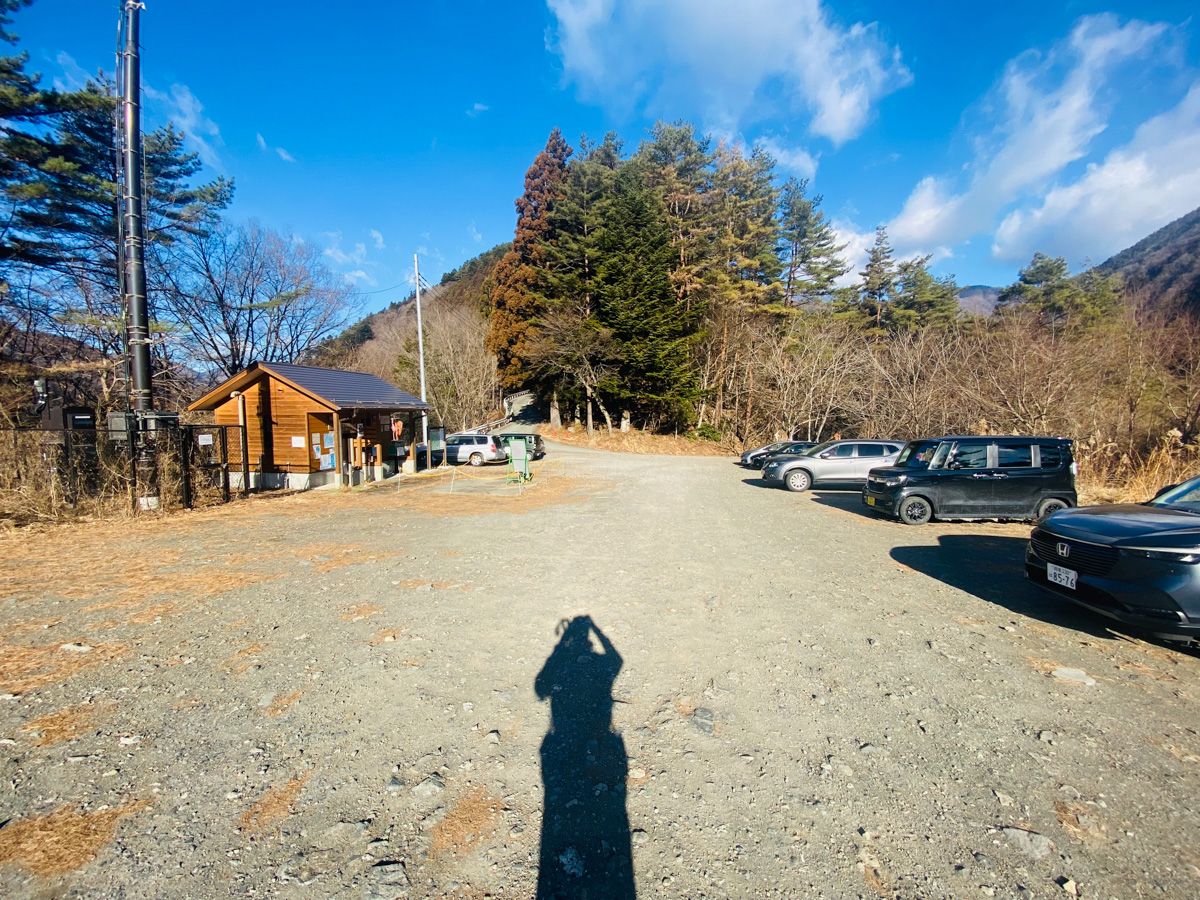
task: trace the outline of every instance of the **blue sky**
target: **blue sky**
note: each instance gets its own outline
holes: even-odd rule
[[[189,2],[147,0],[142,29],[148,126],[174,119],[212,173],[236,179],[232,219],[253,219],[323,246],[328,263],[364,292],[368,310],[406,295],[415,251],[429,280],[512,235],[525,170],[555,125],[571,140],[615,130],[634,148],[657,118],[692,120],[717,139],[763,144],[778,158],[780,175],[809,176],[856,263],[882,222],[900,254],[932,253],[939,273],[955,273],[961,283],[1008,284],[1036,249],[1066,257],[1074,269],[1099,261],[1200,204],[1200,60],[1192,2],[927,3],[797,0],[569,0],[435,3]],[[113,69],[118,2],[39,0],[16,16],[13,28],[45,81],[73,87],[95,69]]]

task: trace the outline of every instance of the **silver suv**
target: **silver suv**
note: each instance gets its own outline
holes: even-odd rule
[[[869,471],[873,468],[893,465],[903,446],[903,442],[884,440],[839,440],[822,443],[800,454],[769,460],[762,470],[762,477],[768,486],[781,486],[796,492],[802,492],[816,484],[829,483],[862,485],[866,483]]]
[[[466,463],[478,467],[487,461],[503,461],[508,459],[509,454],[500,437],[489,435],[471,433],[451,434],[446,439],[446,463]]]

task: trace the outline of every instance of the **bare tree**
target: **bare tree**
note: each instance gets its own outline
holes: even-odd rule
[[[189,235],[178,243],[176,255],[165,265],[165,287],[158,299],[160,316],[175,328],[175,337],[188,357],[221,375],[233,375],[255,361],[294,361],[345,326],[356,305],[353,289],[323,264],[318,247],[288,238],[252,223],[240,227],[220,226],[205,234]]]

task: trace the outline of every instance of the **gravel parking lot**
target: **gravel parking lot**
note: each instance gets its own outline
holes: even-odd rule
[[[1022,580],[1021,557],[1028,524],[936,524],[917,529],[865,517],[856,493],[769,491],[728,459],[612,455],[551,445],[539,478],[519,496],[494,468],[431,479],[361,491],[266,498],[163,520],[74,526],[0,541],[0,897],[534,897],[559,890],[572,897],[1193,897],[1200,893],[1200,656],[1116,635],[1099,619],[1042,595]]]

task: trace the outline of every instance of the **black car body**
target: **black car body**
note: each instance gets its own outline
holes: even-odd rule
[[[775,442],[743,453],[740,458],[740,464],[752,468],[761,469],[767,457],[778,454],[797,454],[816,446],[816,442],[787,440]]]
[[[1025,560],[1026,574],[1031,581],[1056,595],[1121,622],[1166,638],[1197,640],[1200,636],[1200,476],[1162,493],[1147,503],[1091,507],[1062,511],[1044,519],[1032,533]]]
[[[922,524],[934,517],[946,519],[1034,519],[1077,504],[1071,441],[1060,438],[980,436],[954,436],[909,442],[893,466],[871,469],[861,499],[871,511],[896,518],[908,524]]]

